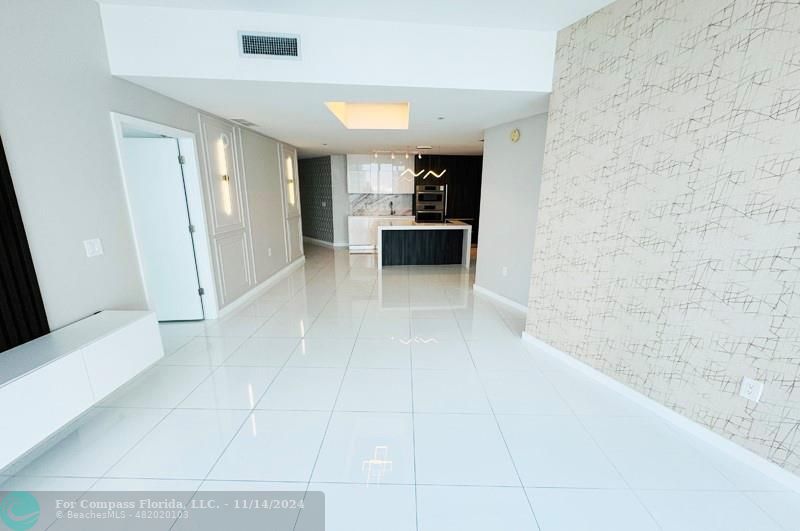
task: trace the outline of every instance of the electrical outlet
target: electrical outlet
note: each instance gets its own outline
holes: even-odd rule
[[[268,256],[271,257],[272,255],[272,249],[270,248],[268,248]]]
[[[102,243],[100,239],[96,238],[94,239],[84,240],[83,243],[86,255],[89,258],[100,256],[104,254]]]
[[[759,402],[763,391],[764,384],[748,377],[743,377],[739,393],[742,397],[755,402]]]
[[[507,266],[503,266],[502,269],[502,273],[503,277],[507,277],[508,275],[508,268]]]

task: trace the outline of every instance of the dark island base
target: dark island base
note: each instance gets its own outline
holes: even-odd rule
[[[464,231],[460,230],[384,230],[382,234],[382,266],[403,265],[439,265],[462,264]]]

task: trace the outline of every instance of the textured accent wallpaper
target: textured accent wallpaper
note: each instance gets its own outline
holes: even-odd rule
[[[554,88],[551,102],[526,331],[793,472],[800,473],[800,39],[800,0],[621,0],[559,33]],[[766,384],[760,404],[737,396],[742,376],[754,377]]]
[[[299,181],[303,235],[312,238],[330,243],[334,243],[332,185],[331,180],[331,161],[329,156],[306,159],[300,159],[298,163]]]

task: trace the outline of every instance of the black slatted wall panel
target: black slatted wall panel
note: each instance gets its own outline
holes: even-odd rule
[[[0,140],[0,353],[48,333],[49,329],[44,307],[29,248],[1,139]]]

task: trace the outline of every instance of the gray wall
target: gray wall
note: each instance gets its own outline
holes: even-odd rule
[[[798,116],[800,2],[715,0],[619,1],[559,33],[554,88],[551,102],[527,327],[526,331],[789,470],[800,473],[800,262],[797,239],[800,232],[800,120]],[[744,375],[765,383],[761,402],[749,402],[737,394]]]
[[[2,1],[0,30],[0,128],[51,328],[57,328],[103,309],[144,309],[146,305],[114,142],[110,114],[111,110],[197,133],[199,139],[198,110],[117,78],[111,78],[107,62],[104,37],[97,4],[91,0],[42,0]],[[87,260],[81,241],[97,237],[103,241],[105,255]]]
[[[333,222],[334,244],[341,246],[347,246],[349,242],[348,227],[348,216],[350,213],[349,197],[347,189],[347,166],[346,155],[331,155],[331,179],[333,210]]]
[[[107,66],[104,41],[97,5],[92,1],[31,0],[23,2],[4,1],[0,23],[0,126],[51,328],[56,328],[104,308],[127,309],[146,307],[125,201],[109,112],[143,104],[148,108],[158,97],[112,79]],[[96,237],[102,239],[105,255],[87,260],[82,240]]]
[[[302,224],[303,236],[333,244],[334,239],[333,214],[333,204],[331,180],[331,158],[327,156],[313,158],[301,159],[298,164],[300,196],[301,200]]]
[[[484,134],[484,145],[478,250],[475,284],[527,307],[535,228],[536,224],[547,118],[546,113],[488,129]],[[513,143],[510,139],[510,132],[517,127],[521,133],[520,141]],[[503,274],[503,267],[507,267],[507,275]]]
[[[283,211],[283,197],[281,193],[280,159],[278,155],[278,145],[276,141],[246,129],[241,130],[244,170],[247,187],[247,196],[256,283],[261,283],[284,267],[287,262],[286,248],[283,244],[286,238]]]

